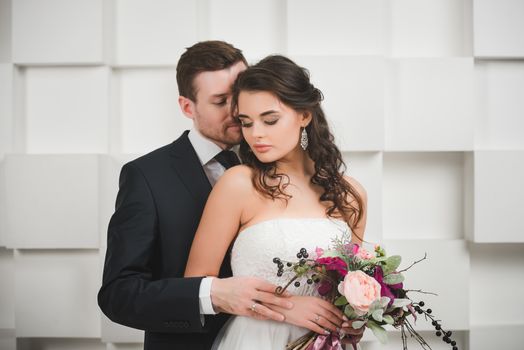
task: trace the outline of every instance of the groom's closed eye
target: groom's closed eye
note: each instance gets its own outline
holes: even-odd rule
[[[218,101],[213,102],[213,104],[218,106],[222,106],[226,104],[227,100],[225,97],[224,99],[222,99]]]

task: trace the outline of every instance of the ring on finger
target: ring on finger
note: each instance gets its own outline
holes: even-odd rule
[[[315,324],[316,323],[320,320],[320,315],[317,314],[314,320]]]
[[[256,312],[256,309],[257,303],[253,303],[250,308],[253,312]]]

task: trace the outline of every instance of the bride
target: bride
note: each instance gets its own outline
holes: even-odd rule
[[[345,231],[352,233],[352,241],[362,243],[366,221],[366,192],[355,179],[343,175],[343,160],[340,152],[335,145],[321,106],[322,93],[310,83],[308,72],[284,56],[269,56],[240,74],[233,88],[232,109],[242,128],[243,138],[239,152],[244,164],[229,169],[220,179],[211,192],[192,246],[184,276],[217,276],[222,260],[230,247],[233,275],[260,277],[278,285],[284,285],[289,279],[277,276],[273,258],[278,257],[284,260],[295,261],[297,252],[303,247],[312,253],[316,247],[330,246],[331,240]],[[234,316],[228,321],[215,341],[213,349],[284,349],[287,343],[312,330],[321,334],[343,330],[360,340],[363,330],[353,330],[338,309],[319,297],[312,286],[304,283],[298,287],[291,286],[289,300],[294,304],[291,310],[272,308],[285,316],[285,324],[264,319],[257,312],[257,302],[252,305],[250,311],[252,317]]]

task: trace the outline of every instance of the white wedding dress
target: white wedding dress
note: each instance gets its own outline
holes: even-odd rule
[[[340,220],[328,218],[279,218],[260,222],[246,228],[239,233],[232,248],[231,265],[234,276],[253,276],[262,278],[276,285],[283,286],[290,280],[293,275],[284,273],[283,277],[277,277],[277,267],[272,258],[278,257],[283,261],[298,262],[297,254],[301,248],[306,248],[311,257],[317,247],[326,248],[332,245],[332,240],[336,237],[341,237],[344,232],[349,234],[350,230],[346,223]],[[288,324],[267,320],[262,321],[247,317],[233,316],[224,326],[215,340],[212,349],[223,350],[265,350],[272,349],[283,350],[288,342],[292,341],[305,334],[309,330]],[[301,285],[297,288],[292,283],[287,290],[292,293],[302,295],[317,295],[314,284],[309,286],[305,281],[301,281]]]

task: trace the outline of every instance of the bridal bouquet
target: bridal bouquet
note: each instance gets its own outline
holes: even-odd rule
[[[351,242],[347,234],[333,241],[333,246],[327,249],[318,248],[310,255],[304,247],[297,254],[298,262],[283,261],[279,258],[272,259],[278,269],[277,276],[282,276],[285,269],[293,276],[284,287],[278,286],[276,293],[281,294],[292,284],[296,287],[300,287],[301,282],[314,285],[319,294],[329,300],[340,309],[349,320],[353,320],[352,327],[357,329],[363,326],[369,328],[382,344],[387,341],[387,333],[384,327],[389,326],[400,329],[404,350],[407,350],[407,334],[416,339],[424,349],[432,349],[417,332],[412,325],[420,314],[435,327],[436,335],[451,346],[453,350],[457,350],[456,342],[451,339],[452,332],[444,330],[439,320],[434,317],[431,309],[425,307],[423,300],[416,302],[410,298],[412,292],[423,292],[419,290],[408,290],[404,288],[404,277],[402,273],[426,258],[426,256],[402,270],[398,270],[402,259],[399,255],[387,256],[385,250],[377,244],[371,252]],[[338,334],[321,335],[310,332],[287,345],[286,350],[331,350],[342,349],[341,338]],[[352,342],[353,348],[357,349],[356,344]]]

